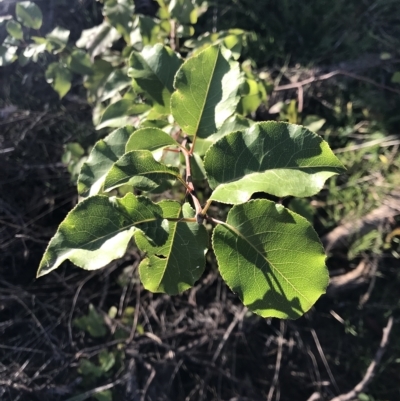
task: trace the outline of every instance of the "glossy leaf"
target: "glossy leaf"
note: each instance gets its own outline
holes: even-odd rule
[[[172,137],[165,132],[157,128],[150,127],[139,129],[132,134],[126,144],[125,152],[136,150],[144,150],[155,151],[159,149],[164,148],[168,146],[179,146],[179,143],[175,141]]]
[[[6,25],[6,29],[9,34],[13,37],[18,40],[23,40],[23,33],[21,24],[14,20],[9,20]]]
[[[99,193],[103,186],[107,174],[113,165],[125,152],[125,145],[134,128],[128,126],[119,129],[113,132],[103,139],[98,141],[93,148],[87,160],[83,165],[78,180],[78,191],[81,196],[92,196]]]
[[[63,97],[67,94],[71,87],[72,74],[67,67],[60,63],[51,63],[48,67],[46,71],[45,76],[47,81],[59,95],[61,99]]]
[[[244,304],[252,311],[264,317],[297,318],[307,311],[325,291],[329,280],[329,276],[325,264],[325,254],[317,234],[306,219],[273,202],[262,199],[235,206],[229,212],[226,224],[219,224],[215,229],[213,235],[213,246],[217,259],[221,275],[231,289],[238,294]]]
[[[171,99],[171,111],[176,121],[186,134],[199,136],[201,138],[205,138],[218,131],[226,119],[230,117],[235,110],[239,99],[237,94],[241,79],[238,62],[228,61],[218,46],[211,46],[197,55],[187,60],[177,72],[174,84],[176,90]]]
[[[169,115],[170,105],[170,98],[173,91],[173,81],[176,73],[182,62],[174,52],[169,48],[158,44],[154,46],[146,46],[140,53],[134,51],[130,57],[128,75],[135,79],[136,83],[144,92],[148,94],[155,103],[157,110]]]
[[[204,164],[213,193],[211,199],[221,202],[233,204],[245,202],[256,192],[264,192],[280,197],[291,195],[301,197],[311,196],[321,190],[326,180],[333,175],[344,172],[344,167],[330,149],[328,145],[322,138],[301,126],[272,121],[259,123],[244,131],[234,132],[220,139],[207,151]]]
[[[106,191],[111,190],[125,184],[129,184],[140,190],[147,191],[153,190],[159,187],[165,180],[174,179],[179,179],[184,185],[184,181],[179,173],[179,169],[174,167],[170,167],[156,161],[150,151],[146,150],[139,150],[135,151],[131,151],[122,156],[113,166],[106,177],[104,186]]]
[[[39,7],[35,3],[28,1],[23,1],[16,4],[16,15],[18,20],[26,27],[35,29],[39,29],[42,24],[42,17],[43,19],[42,13]]]
[[[51,240],[41,261],[37,275],[42,276],[59,267],[65,260],[69,260],[76,265],[88,270],[93,270],[101,268],[113,260],[123,256],[135,230],[140,229],[154,241],[158,244],[164,243],[168,235],[162,226],[162,209],[147,198],[141,197],[135,197],[132,193],[128,193],[123,199],[98,195],[90,197],[82,201],[71,211],[60,225],[55,235]]]
[[[200,225],[196,222],[173,222],[169,221],[169,234],[168,239],[164,245],[160,246],[153,246],[144,235],[139,232],[135,233],[135,241],[138,247],[146,256],[139,266],[140,278],[145,288],[154,292],[163,292],[173,295],[177,294],[191,287],[199,279],[203,272],[205,267],[205,257],[208,247],[208,235],[205,226]],[[163,208],[164,218],[193,218],[195,213],[188,203],[181,205],[177,202],[173,201],[163,201],[158,204]]]

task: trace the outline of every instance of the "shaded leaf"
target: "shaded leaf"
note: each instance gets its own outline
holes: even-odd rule
[[[329,280],[329,276],[325,264],[325,254],[317,234],[306,219],[271,201],[260,199],[233,207],[228,214],[227,222],[216,227],[213,234],[213,246],[217,259],[221,275],[231,289],[238,294],[244,304],[252,311],[264,317],[297,318],[307,311],[325,291]]]
[[[159,112],[169,114],[170,106],[170,98],[173,91],[173,82],[176,72],[182,63],[178,56],[169,48],[158,44],[154,46],[146,46],[140,53],[134,51],[131,56],[129,61],[130,67],[128,71],[128,75],[135,79],[136,83],[144,92],[148,94],[155,103],[155,106]]]
[[[171,18],[175,18],[179,24],[195,24],[197,21],[197,12],[192,1],[190,0],[171,0],[168,7]]]
[[[218,140],[224,136],[232,132],[241,130],[246,129],[255,124],[253,121],[242,116],[235,114],[228,118],[222,125],[217,132],[204,139],[200,138],[196,138],[195,148],[195,152],[202,156],[203,156],[210,147]]]
[[[43,19],[42,13],[39,7],[35,3],[28,1],[23,1],[16,4],[16,15],[18,20],[26,27],[35,29],[39,29],[42,24],[42,17]]]
[[[48,67],[45,74],[46,80],[60,96],[60,98],[64,97],[66,93],[70,90],[71,86],[72,75],[67,67],[60,63],[51,63]]]
[[[206,228],[196,222],[173,222],[169,221],[169,235],[168,239],[164,245],[158,247],[153,245],[140,233],[135,234],[135,241],[139,249],[146,254],[145,259],[139,264],[139,271],[141,280],[145,288],[153,292],[163,292],[173,295],[177,294],[193,286],[196,281],[201,277],[205,267],[205,257],[208,247],[208,236]],[[195,213],[188,203],[181,205],[177,202],[173,201],[163,201],[158,204],[162,207],[165,218],[193,218]]]
[[[101,118],[100,124],[96,126],[96,129],[101,129],[105,127],[119,127],[130,123],[130,116],[133,116],[141,114],[149,110],[151,106],[147,104],[143,103],[135,103],[131,100],[126,99],[122,99],[108,106],[104,112]]]
[[[225,136],[215,143],[206,153],[204,164],[213,193],[211,199],[226,203],[235,204],[245,202],[256,192],[264,192],[280,197],[291,195],[301,197],[311,196],[321,190],[326,180],[333,175],[344,172],[344,167],[330,149],[328,144],[322,138],[301,126],[279,122],[259,122],[247,130],[234,132]]]
[[[106,2],[103,9],[103,13],[106,18],[113,27],[124,37],[125,41],[129,44],[130,42],[129,35],[133,24],[133,20],[134,6],[132,1],[126,0],[119,0],[116,2]]]
[[[84,82],[84,85],[87,90],[88,99],[90,102],[94,102],[100,99],[100,101],[103,94],[104,96],[104,88],[105,84],[110,77],[114,70],[114,68],[111,63],[101,59],[95,59],[92,66],[93,74],[87,77]]]
[[[125,152],[125,146],[129,137],[134,130],[133,127],[126,126],[113,132],[103,139],[98,141],[93,148],[87,160],[82,167],[78,180],[78,193],[82,196],[91,196],[99,193],[103,186],[105,178],[107,174],[113,165]]]
[[[78,49],[74,49],[68,58],[68,65],[71,70],[76,73],[83,75],[89,75],[93,74],[92,65],[90,59],[90,58],[87,53],[82,50]]]
[[[6,25],[6,29],[9,34],[13,37],[18,40],[23,40],[23,33],[21,24],[14,20],[9,20]]]
[[[85,331],[95,338],[104,337],[107,333],[107,327],[105,324],[104,319],[96,310],[92,304],[89,304],[88,314],[75,319],[74,320],[74,325],[81,330]]]
[[[86,48],[92,60],[98,55],[103,54],[106,49],[112,46],[113,43],[121,37],[121,34],[113,27],[107,22],[103,20],[103,23],[99,25],[89,29],[83,30],[80,38],[76,43],[76,46],[80,48]]]
[[[119,69],[114,69],[112,66],[112,70],[108,77],[104,80],[104,85],[102,88],[102,93],[100,99],[102,101],[107,100],[113,97],[118,93],[123,90],[131,86],[132,80],[127,76],[127,72],[125,68]]]
[[[113,397],[112,396],[112,391],[110,390],[105,390],[94,394],[93,397],[98,401],[112,401]]]
[[[135,197],[132,193],[128,193],[124,198],[118,198],[99,195],[90,197],[82,201],[71,211],[60,225],[55,235],[51,240],[42,259],[37,273],[38,277],[46,274],[60,266],[65,260],[69,260],[76,265],[87,270],[96,270],[106,265],[113,260],[122,257],[135,230],[140,228],[158,244],[164,243],[167,235],[162,226],[162,209],[147,198],[141,197]]]
[[[146,150],[139,150],[135,151],[131,151],[123,155],[113,166],[106,177],[104,187],[106,191],[111,190],[125,184],[129,184],[140,190],[147,191],[153,190],[160,186],[165,180],[172,179],[179,179],[184,185],[185,183],[179,173],[179,169],[174,167],[170,167],[156,161],[150,151]]]
[[[205,138],[218,131],[226,119],[232,115],[236,108],[239,99],[237,94],[241,79],[238,62],[228,62],[218,46],[210,46],[210,47],[186,61],[177,72],[174,84],[176,91],[171,98],[171,111],[176,121],[186,134],[199,136],[201,138]]]
[[[61,27],[56,27],[51,32],[46,35],[47,42],[46,49],[50,52],[54,54],[57,54],[61,52],[66,46],[68,42],[70,31],[65,29]]]

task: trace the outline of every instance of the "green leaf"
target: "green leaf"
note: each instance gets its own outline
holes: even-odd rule
[[[329,277],[325,264],[325,254],[317,234],[306,219],[271,201],[261,199],[234,206],[228,214],[227,222],[216,227],[213,234],[213,246],[221,275],[233,292],[237,293],[245,305],[254,312],[264,317],[271,317],[295,319],[305,313],[325,291],[329,281]]]
[[[202,156],[203,156],[210,147],[218,140],[224,136],[232,132],[241,130],[246,129],[255,124],[253,121],[242,116],[235,114],[226,120],[216,133],[211,135],[205,139],[199,138],[196,139],[195,148],[195,152]]]
[[[104,93],[104,88],[105,84],[110,77],[114,70],[112,64],[102,59],[95,59],[92,66],[93,70],[93,74],[87,77],[84,83],[84,85],[87,91],[88,98],[90,102],[95,102],[100,99]]]
[[[110,352],[109,353],[106,349],[102,349],[99,354],[98,358],[99,360],[100,366],[104,373],[108,372],[115,364],[115,357],[114,353]]]
[[[74,319],[74,326],[89,333],[92,337],[96,338],[103,337],[107,334],[107,327],[105,324],[104,319],[96,310],[92,304],[89,304],[89,308],[87,316],[82,316],[78,318]]]
[[[42,13],[39,7],[35,3],[28,1],[24,1],[22,2],[18,2],[16,6],[16,15],[18,20],[26,27],[35,29],[39,29],[42,24]]]
[[[139,249],[146,254],[146,258],[139,264],[139,271],[141,280],[145,288],[153,292],[163,292],[173,295],[180,293],[189,288],[199,279],[203,272],[205,267],[205,257],[208,247],[208,236],[206,228],[196,222],[173,222],[169,221],[169,236],[167,242],[162,246],[154,246],[140,233],[135,234],[135,241]],[[195,213],[188,203],[181,205],[177,202],[173,201],[164,201],[159,203],[163,210],[164,218],[193,218]]]
[[[47,42],[47,46],[46,47],[48,51],[54,54],[57,54],[61,52],[66,46],[68,42],[70,31],[65,29],[61,27],[56,27],[51,32],[46,35]]]
[[[110,390],[105,390],[94,394],[93,397],[98,401],[112,401],[113,397],[112,396],[112,391]]]
[[[36,42],[30,44],[24,49],[23,56],[27,59],[31,59],[35,62],[39,61],[38,60],[38,56],[42,53],[46,51],[47,42],[45,38],[32,37],[32,39]],[[42,39],[40,40],[37,39]]]
[[[134,79],[139,87],[150,96],[155,103],[155,106],[160,113],[169,114],[171,93],[173,92],[173,81],[176,73],[182,62],[174,52],[169,48],[158,44],[154,46],[146,46],[140,53],[134,51],[131,56],[129,61],[130,67],[127,74]]]
[[[320,191],[328,178],[344,171],[344,167],[330,149],[328,144],[322,138],[301,126],[279,122],[259,122],[247,130],[234,132],[225,136],[215,143],[206,153],[204,164],[209,180],[210,187],[214,190],[210,199],[220,202],[234,204],[245,202],[256,192],[264,192],[280,197],[291,195],[301,197],[311,196]]]
[[[9,34],[13,37],[18,40],[23,40],[23,33],[21,24],[20,24],[14,20],[9,20],[6,25],[6,29]]]
[[[264,99],[266,101],[266,92],[262,84],[253,79],[246,79],[244,83],[241,88],[241,98],[238,107],[238,112],[243,115],[248,115],[251,113],[256,111]]]
[[[175,18],[179,24],[195,24],[197,21],[197,13],[193,3],[191,0],[171,0],[168,7],[171,18]]]
[[[142,15],[138,16],[139,25],[139,29],[141,40],[141,44],[146,46],[149,45],[154,45],[159,42],[158,36],[160,31],[160,24],[153,18]],[[131,36],[131,43],[134,44],[138,41]]]
[[[55,235],[50,241],[39,267],[37,277],[42,276],[57,268],[67,259],[76,265],[87,270],[96,270],[106,265],[113,260],[123,256],[135,230],[140,229],[154,241],[158,244],[164,243],[167,235],[162,226],[162,209],[145,197],[135,197],[132,193],[128,193],[124,198],[118,198],[99,195],[90,197],[82,201],[71,211],[60,225]]]
[[[0,67],[3,67],[8,65],[12,63],[16,60],[17,56],[16,53],[19,47],[15,46],[2,46],[1,44],[0,49]]]
[[[55,62],[50,64],[47,69],[45,74],[46,80],[60,96],[60,98],[64,97],[66,93],[70,90],[71,86],[72,75],[68,68],[64,65],[60,63]]]
[[[179,143],[175,141],[172,137],[165,132],[157,128],[150,127],[139,129],[132,134],[126,144],[125,152],[136,150],[148,150],[152,152],[169,146],[179,146]]]
[[[101,368],[93,363],[87,359],[80,359],[79,364],[78,373],[86,377],[94,378],[98,378],[103,377],[104,373]],[[86,393],[70,398],[66,401],[81,401],[86,400],[90,396]]]
[[[104,85],[102,88],[102,93],[100,99],[102,101],[107,100],[113,97],[118,93],[123,90],[131,86],[132,81],[127,75],[126,68],[120,69],[116,69],[112,66],[112,70],[108,77],[105,80]]]
[[[93,148],[87,160],[83,165],[78,180],[78,193],[82,196],[92,196],[97,194],[101,191],[107,174],[113,165],[125,152],[125,146],[129,137],[134,130],[132,127],[127,126],[119,129],[113,132],[103,139],[98,141]]]
[[[104,5],[103,12],[104,15],[111,25],[116,28],[119,33],[123,36],[125,41],[130,45],[130,40],[129,36],[133,23],[134,6],[132,2],[128,0],[119,0],[116,2],[108,2]]]
[[[227,61],[219,46],[210,46],[199,54],[187,60],[177,72],[174,84],[176,90],[171,99],[171,111],[176,121],[186,134],[199,136],[201,138],[205,138],[218,131],[226,119],[232,115],[236,108],[239,98],[237,94],[241,79],[238,62]]]
[[[87,53],[82,50],[78,49],[74,49],[68,58],[68,65],[71,70],[76,73],[83,75],[89,75],[93,74],[92,64],[91,63],[90,58]]]
[[[400,83],[400,71],[398,71],[394,73],[391,79],[391,82],[394,83]]]
[[[146,150],[139,150],[135,151],[131,151],[122,156],[113,166],[106,177],[104,187],[106,191],[111,190],[125,184],[129,184],[140,190],[147,191],[153,190],[157,188],[166,180],[173,178],[177,179],[185,184],[184,180],[179,173],[179,169],[174,167],[170,167],[156,161],[150,151]]]
[[[97,130],[107,127],[119,127],[128,124],[132,122],[130,117],[141,114],[145,112],[150,109],[150,105],[143,103],[135,103],[131,100],[126,99],[122,99],[108,106],[104,112],[101,118],[100,124],[96,126]]]
[[[103,54],[106,49],[112,46],[113,43],[121,37],[120,33],[106,21],[103,21],[103,23],[99,25],[89,29],[82,31],[80,39],[76,42],[76,46],[80,48],[86,48],[92,60],[98,55]]]

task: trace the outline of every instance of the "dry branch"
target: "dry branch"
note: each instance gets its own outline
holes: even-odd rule
[[[370,213],[356,221],[350,222],[337,227],[322,238],[322,242],[327,253],[331,252],[338,249],[344,249],[348,248],[352,241],[365,235],[377,228],[386,226],[392,222],[393,217],[400,214],[400,191],[393,191],[383,202],[382,206],[374,210]]]
[[[389,336],[392,329],[393,323],[393,317],[390,317],[386,326],[383,330],[383,333],[379,348],[376,353],[374,358],[370,364],[366,372],[364,377],[350,392],[335,397],[330,401],[350,401],[356,399],[361,392],[364,392],[374,376],[377,368],[386,349],[389,340]]]

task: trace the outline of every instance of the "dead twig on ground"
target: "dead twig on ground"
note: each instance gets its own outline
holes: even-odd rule
[[[350,401],[356,399],[360,393],[365,391],[367,387],[372,380],[375,374],[377,368],[384,354],[389,341],[389,337],[393,326],[393,317],[391,316],[388,320],[388,322],[386,326],[383,330],[382,338],[378,349],[363,378],[352,390],[347,393],[335,397],[330,401]]]

